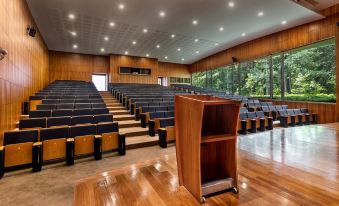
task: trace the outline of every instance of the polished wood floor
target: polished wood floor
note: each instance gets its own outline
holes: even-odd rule
[[[239,195],[227,193],[208,198],[205,205],[254,205],[258,206],[273,205],[319,205],[330,206],[339,205],[339,122],[338,124],[318,125],[307,126],[284,129],[275,129],[271,132],[258,133],[239,137],[238,148]],[[184,188],[178,188],[178,183],[176,163],[176,157],[174,153],[159,158],[116,170],[103,173],[100,175],[81,180],[76,184],[74,205],[152,205],[156,206],[167,205],[200,205]]]

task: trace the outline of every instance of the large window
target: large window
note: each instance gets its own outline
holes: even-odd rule
[[[251,97],[262,98],[284,99],[288,100],[307,101],[336,102],[336,83],[335,74],[336,70],[335,51],[335,39],[329,39],[311,45],[261,58],[250,61],[233,64],[207,71],[196,73],[192,75],[192,81],[193,85],[208,88],[212,88],[218,91],[222,91],[231,94],[237,94]]]

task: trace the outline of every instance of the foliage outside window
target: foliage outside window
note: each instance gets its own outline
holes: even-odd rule
[[[210,88],[230,94],[237,94],[257,98],[269,98],[290,100],[303,101],[336,102],[336,74],[335,39],[330,39],[324,41],[282,53],[257,59],[250,61],[225,66],[212,70],[192,74],[192,84],[195,86]]]

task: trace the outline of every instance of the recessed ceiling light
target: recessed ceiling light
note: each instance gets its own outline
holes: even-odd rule
[[[114,27],[115,26],[115,22],[110,22],[109,25],[110,27]]]
[[[156,48],[160,48],[160,45],[156,45]]]
[[[74,31],[72,31],[70,32],[72,36],[76,36],[78,34]]]
[[[264,12],[260,11],[259,13],[258,11],[258,16],[261,17],[264,15]]]
[[[71,13],[71,14],[68,15],[68,18],[72,20],[75,19],[75,15]]]
[[[242,33],[241,36],[245,37],[246,35],[246,33]]]
[[[160,11],[159,14],[160,17],[165,17],[166,13],[164,11]]]
[[[198,21],[197,20],[193,20],[192,23],[193,25],[197,25],[198,23]]]
[[[218,46],[219,44],[220,43],[215,43],[215,46]]]
[[[149,54],[146,54],[146,57],[149,57]]]
[[[124,54],[127,55],[130,53],[127,51],[125,51]]]
[[[194,53],[198,54],[201,52],[197,51]]]
[[[234,7],[234,2],[230,1],[228,4],[229,7]]]
[[[219,31],[224,31],[224,29],[225,28],[221,27],[220,26]]]
[[[145,28],[144,30],[143,28],[143,33],[147,33],[148,31],[149,30]]]
[[[168,59],[168,57],[166,56],[163,58]]]
[[[135,45],[136,45],[136,41],[133,41],[132,44]]]
[[[110,40],[109,39],[109,37],[105,36],[104,39],[106,41]]]
[[[183,59],[182,57],[181,61],[185,61],[184,57]]]
[[[198,39],[193,40],[196,42],[197,42],[200,40]]]
[[[79,48],[78,47],[77,44],[74,44],[73,47],[75,49]]]
[[[101,48],[100,51],[103,52],[106,50],[103,48]]]
[[[181,51],[181,48],[178,48],[177,51]]]
[[[171,34],[171,38],[175,38],[176,35],[175,34]]]
[[[287,24],[287,21],[285,20],[280,23],[283,25]]]
[[[125,5],[123,4],[119,4],[118,7],[121,11],[122,10],[125,8]]]

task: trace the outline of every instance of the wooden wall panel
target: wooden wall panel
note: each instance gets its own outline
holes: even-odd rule
[[[103,56],[99,56],[79,54],[60,52],[50,51],[49,58],[50,81],[52,82],[56,80],[78,80],[91,81],[91,75],[94,73],[104,73],[108,74],[109,70],[109,57]]]
[[[48,51],[38,32],[35,38],[29,37],[26,33],[26,29],[28,25],[34,25],[34,22],[30,14],[25,0],[0,0],[0,48],[4,48],[8,51],[8,55],[0,63],[0,145],[2,145],[3,132],[15,128],[15,124],[19,119],[21,112],[21,106],[23,101],[27,100],[29,96],[33,94],[42,88],[48,85],[49,81],[48,58]]]
[[[313,22],[286,30],[253,40],[231,48],[207,57],[190,65],[190,71],[191,73],[213,69],[232,63],[232,57],[236,57],[241,62],[269,55],[275,53],[284,51],[303,46],[328,38],[335,37],[336,31],[336,23],[339,18],[339,13],[326,17],[325,19]]]
[[[339,121],[339,100],[338,102],[339,96],[339,18],[337,19],[336,36],[336,95],[337,99],[336,108],[336,121]]]
[[[190,73],[186,65],[158,62],[157,59],[138,57],[129,56],[121,55],[110,55],[110,67],[109,78],[110,82],[115,83],[138,83],[157,84],[157,77],[189,77]],[[127,67],[131,67],[148,68],[152,70],[150,76],[143,76],[119,74],[119,66]]]
[[[159,70],[158,74],[160,78],[161,77],[179,77],[190,78],[190,73],[188,69],[188,66],[184,64],[178,64],[162,62],[159,62],[158,66]]]

